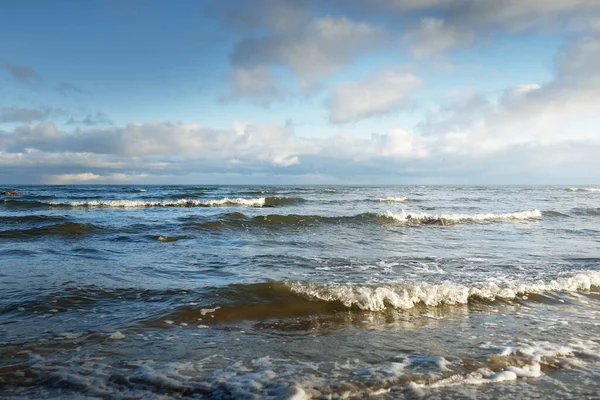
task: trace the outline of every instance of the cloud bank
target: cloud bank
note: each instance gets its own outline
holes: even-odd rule
[[[210,3],[204,11],[226,34],[221,54],[222,82],[215,86],[214,101],[232,123],[211,126],[199,103],[191,123],[130,119],[120,124],[92,107],[78,107],[77,100],[93,103],[93,95],[66,81],[47,79],[43,68],[25,66],[9,57],[0,58],[1,78],[15,87],[32,91],[11,104],[10,94],[0,98],[0,182],[98,183],[111,182],[261,182],[449,183],[456,182],[501,183],[595,182],[600,164],[600,115],[600,2],[593,0],[340,0],[322,1],[263,0],[244,2],[223,0]],[[549,37],[560,43],[547,79],[530,78],[503,86],[494,93],[452,82],[452,75],[435,76],[431,71],[458,59],[471,68],[469,56],[503,41],[509,44],[527,37],[543,46]],[[58,103],[43,107],[33,105],[33,88],[40,82],[56,93],[74,99],[67,108]],[[273,121],[309,119],[303,128]],[[495,68],[511,69],[510,61],[494,60]]]

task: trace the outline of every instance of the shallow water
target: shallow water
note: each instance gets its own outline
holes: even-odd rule
[[[330,186],[22,186],[18,197],[6,196],[0,202],[0,387],[4,396],[38,398],[125,397],[270,398],[408,398],[424,396],[428,398],[594,398],[600,394],[600,187],[416,186],[354,187]]]

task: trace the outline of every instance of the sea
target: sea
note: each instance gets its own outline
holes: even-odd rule
[[[19,196],[0,195],[0,397],[7,399],[180,399],[391,399],[414,398],[441,399],[600,399],[600,186],[320,186],[90,185],[0,187],[0,192],[17,189]]]

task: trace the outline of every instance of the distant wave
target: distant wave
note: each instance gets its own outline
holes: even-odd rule
[[[40,223],[56,222],[67,221],[69,218],[62,216],[38,215],[19,215],[15,216],[0,216],[0,223],[15,224]]]
[[[60,236],[78,236],[101,230],[101,228],[95,225],[71,222],[66,222],[64,223],[26,229],[13,229],[0,231],[0,238],[10,238],[14,239],[19,238],[28,238],[44,236],[51,236],[55,235]]]
[[[260,198],[225,198],[209,200],[186,199],[170,200],[93,200],[76,201],[74,200],[53,201],[5,200],[4,204],[9,205],[26,207],[47,206],[53,207],[110,208],[136,208],[159,207],[230,207],[234,206],[257,207],[277,207],[305,201],[301,198],[275,197],[262,197]]]
[[[566,189],[567,191],[572,192],[589,192],[600,193],[600,188],[580,188],[572,187],[574,188],[570,188]]]
[[[416,213],[403,211],[399,213],[388,211],[380,215],[384,218],[406,223],[432,224],[443,225],[453,224],[466,222],[487,221],[514,220],[530,220],[542,218],[542,213],[538,210],[533,210],[529,211],[524,211],[509,213],[464,214],[438,214]]]
[[[545,217],[570,217],[570,215],[556,211],[550,210],[546,210],[548,211],[543,211],[542,214]]]
[[[404,202],[408,201],[408,198],[406,197],[388,197],[386,198],[380,198],[379,201],[382,202],[387,202],[391,203],[400,202]]]
[[[583,215],[596,216],[600,215],[600,208],[576,208],[572,210],[573,213],[577,215]]]
[[[348,216],[334,216],[285,214],[271,214],[251,217],[241,213],[229,213],[220,215],[217,219],[199,222],[195,224],[187,217],[186,221],[191,222],[190,227],[201,229],[208,229],[226,227],[232,228],[265,227],[281,227],[308,226],[320,224],[367,223],[394,223],[410,225],[439,225],[443,226],[469,222],[524,220],[534,220],[542,218],[542,213],[537,210],[511,213],[495,214],[443,214],[437,215],[433,214],[402,212],[398,213],[387,211],[383,213],[364,213]]]
[[[199,223],[190,225],[190,227],[201,229],[208,229],[225,227],[234,228],[261,227],[292,227],[294,226],[323,224],[330,223],[357,222],[377,219],[377,214],[367,213],[354,216],[329,217],[327,216],[290,214],[285,215],[277,214],[273,214],[250,217],[242,213],[228,213],[220,216],[215,220],[203,221]]]

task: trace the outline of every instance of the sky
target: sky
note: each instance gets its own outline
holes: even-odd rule
[[[0,184],[7,184],[594,184],[600,181],[600,0],[223,0],[207,1],[97,0],[3,0],[0,5]]]

